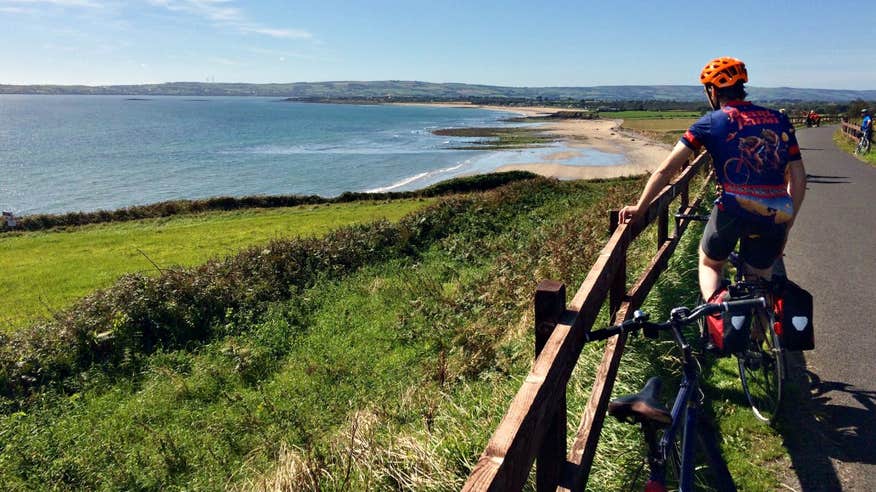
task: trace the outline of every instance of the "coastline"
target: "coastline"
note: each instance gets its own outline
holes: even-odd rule
[[[642,175],[655,170],[671,149],[668,145],[654,141],[640,135],[628,133],[621,129],[622,120],[557,119],[556,121],[539,121],[540,127],[547,133],[559,136],[565,149],[541,156],[541,160],[506,164],[494,170],[498,172],[519,170],[532,172],[543,176],[566,180],[585,179],[599,179]],[[527,117],[544,117],[560,111],[562,108],[542,107],[511,107],[462,103],[393,103],[400,105],[410,105],[455,108],[467,108],[500,111]],[[590,149],[619,156],[622,163],[615,165],[570,165],[557,163],[582,154],[576,149]]]

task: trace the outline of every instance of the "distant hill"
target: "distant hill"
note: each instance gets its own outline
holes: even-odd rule
[[[0,85],[0,94],[58,94],[147,96],[154,95],[193,96],[258,96],[279,97],[306,100],[344,99],[384,100],[426,100],[439,101],[485,99],[568,100],[629,101],[634,100],[699,101],[703,98],[701,86],[664,85],[569,87],[509,87],[454,83],[394,81],[360,81],[306,82],[274,84],[175,82],[158,84],[101,86],[67,85]],[[848,90],[749,87],[748,91],[752,100],[763,101],[796,101],[847,102],[858,99],[876,100],[876,90],[855,91]]]

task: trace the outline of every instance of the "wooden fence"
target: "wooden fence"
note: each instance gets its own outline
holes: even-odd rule
[[[568,382],[600,309],[607,299],[614,323],[627,319],[642,303],[668,262],[689,222],[677,220],[674,235],[669,234],[669,205],[678,198],[678,211],[691,214],[701,204],[701,195],[690,203],[689,192],[691,180],[698,172],[708,168],[709,158],[704,153],[682,172],[676,181],[662,190],[647,209],[643,220],[628,224],[618,224],[616,212],[611,215],[610,224],[613,234],[571,302],[566,306],[565,285],[549,280],[540,282],[535,297],[536,337],[536,359],[529,373],[464,486],[464,490],[520,490],[525,484],[535,462],[537,490],[584,490],[591,469],[607,406],[625,344],[626,335],[608,339],[591,393],[571,448],[567,451],[566,392]],[[627,249],[646,227],[657,221],[657,252],[634,286],[626,289]]]
[[[843,134],[847,137],[857,142],[861,135],[860,124],[853,124],[843,120],[841,128]]]
[[[837,123],[842,120],[842,114],[825,114],[820,116],[820,125],[828,124]],[[807,118],[805,114],[801,115],[790,115],[789,118],[790,122],[796,126],[805,125]]]

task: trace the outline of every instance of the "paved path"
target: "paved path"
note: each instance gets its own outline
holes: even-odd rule
[[[876,491],[876,169],[836,149],[831,137],[837,127],[800,129],[798,135],[809,180],[806,198],[787,247],[785,261],[789,276],[811,292],[815,300],[816,350],[804,353],[798,363],[805,365],[810,374],[811,397],[791,413],[796,414],[795,422],[783,431],[800,484],[805,491],[828,490]]]

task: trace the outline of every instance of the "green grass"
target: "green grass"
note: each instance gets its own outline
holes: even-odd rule
[[[680,137],[697,119],[698,117],[680,116],[675,118],[639,118],[625,119],[622,125],[622,128],[634,131],[643,134],[647,137],[672,145],[676,143]]]
[[[262,319],[229,330],[229,335],[192,348],[152,353],[138,373],[109,380],[93,370],[81,391],[71,394],[46,389],[21,411],[0,416],[0,431],[5,443],[0,450],[0,481],[12,489],[214,489],[283,483],[297,491],[318,477],[321,490],[459,488],[528,368],[533,353],[526,317],[535,280],[543,275],[579,283],[605,239],[605,207],[627,202],[640,181],[617,183],[526,185],[532,197],[509,216],[472,212],[465,228],[432,244],[420,254],[399,257],[368,266],[348,276],[321,281],[286,301],[274,303]]]
[[[621,119],[628,120],[647,119],[651,120],[656,119],[696,119],[701,116],[701,112],[678,110],[669,110],[665,111],[630,111],[600,112],[599,114],[601,119]]]
[[[834,133],[833,140],[839,149],[844,151],[852,155],[856,158],[873,166],[876,166],[876,149],[872,149],[876,144],[871,144],[871,150],[867,155],[859,156],[853,154],[857,144],[857,141],[851,139],[844,135],[841,128]]]
[[[96,289],[111,285],[122,274],[136,272],[156,272],[156,266],[163,269],[175,266],[189,266],[201,263],[212,257],[230,255],[245,247],[281,237],[294,236],[307,237],[318,236],[344,225],[368,222],[380,219],[396,220],[411,211],[433,203],[434,199],[415,199],[386,202],[357,202],[346,204],[318,205],[276,209],[256,209],[198,214],[120,223],[97,224],[64,230],[2,235],[0,241],[0,296],[7,306],[0,318],[2,325],[15,327],[65,307],[78,298]]]

